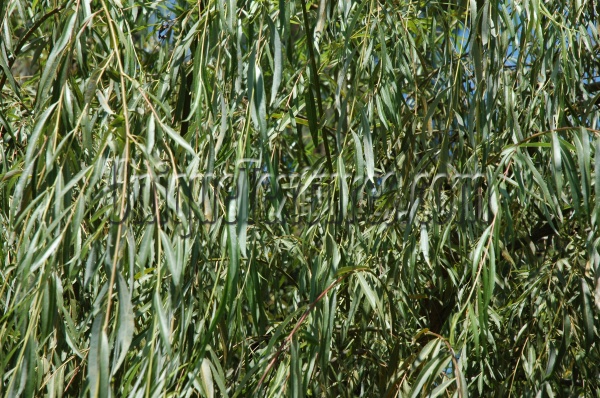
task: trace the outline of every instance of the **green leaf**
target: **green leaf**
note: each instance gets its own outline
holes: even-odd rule
[[[214,397],[214,386],[212,373],[210,365],[210,361],[205,357],[202,362],[201,369],[201,376],[202,388],[204,393],[206,397],[210,398]]]
[[[247,233],[249,214],[249,205],[248,200],[249,196],[248,177],[246,174],[246,170],[241,170],[238,176],[238,183],[236,188],[237,192],[237,228],[236,232],[238,239],[241,254],[245,257],[247,256]]]
[[[372,309],[376,311],[380,310],[382,307],[379,302],[378,296],[375,292],[371,287],[364,277],[360,271],[355,274],[359,282],[360,286]]]
[[[363,155],[362,146],[359,138],[357,134],[352,131],[351,133],[353,138],[354,144],[354,150],[356,169],[356,179],[358,184],[362,184],[364,180],[365,165],[365,161]]]
[[[172,352],[171,343],[171,338],[170,327],[163,309],[162,301],[158,293],[159,292],[155,292],[153,299],[153,306],[156,312],[155,313],[156,321],[158,325],[159,331],[160,336],[166,351],[170,354]]]
[[[585,337],[585,341],[586,347],[590,348],[595,340],[594,316],[591,303],[591,293],[588,284],[584,278],[580,278],[581,290],[581,311],[582,315],[583,327]]]
[[[33,168],[35,164],[34,161],[34,153],[39,150],[38,141],[48,118],[49,118],[57,104],[58,103],[54,103],[44,111],[37,121],[31,135],[28,140],[29,144],[25,155],[23,171],[15,187],[10,216],[13,223],[17,212],[20,210],[23,193],[27,182],[34,171]]]
[[[124,361],[133,338],[134,330],[133,308],[130,295],[125,281],[121,275],[117,272],[117,282],[119,313],[118,311],[119,323],[117,331],[117,338],[115,348],[115,352],[118,352],[118,357],[115,356],[116,359],[113,364],[111,374],[113,377]]]
[[[449,358],[436,355],[432,355],[432,358],[427,361],[420,372],[411,389],[410,393],[410,397],[413,398],[420,396],[423,391],[423,387],[426,382],[430,381],[435,374],[435,371],[440,364],[445,365],[449,359]],[[423,352],[426,350],[422,349],[420,356],[422,358],[427,358],[427,354]]]
[[[173,283],[176,287],[180,287],[181,275],[181,264],[178,262],[172,247],[171,242],[169,238],[163,230],[160,230],[159,232],[165,256],[165,261],[168,268],[171,273]]]
[[[77,19],[77,13],[72,13],[69,11],[65,11],[69,15],[69,19],[65,21],[63,30],[58,40],[53,44],[52,49],[46,61],[45,66],[39,81],[35,105],[36,112],[40,111],[44,105],[47,98],[47,94],[53,81],[56,77],[57,70],[59,65],[62,60],[63,51],[71,39]]]
[[[13,91],[17,96],[20,96],[20,90],[14,78],[12,71],[10,70],[8,58],[6,53],[6,49],[4,43],[0,43],[0,47],[1,51],[0,56],[0,66],[5,76],[6,76]],[[0,9],[4,8],[0,6]]]
[[[431,267],[429,252],[430,247],[429,244],[429,235],[428,235],[426,223],[421,223],[420,230],[420,244],[421,252],[423,255],[425,262]]]
[[[480,264],[483,260],[484,250],[484,246],[489,243],[489,236],[491,232],[493,225],[491,225],[485,229],[483,233],[480,237],[473,253],[472,268],[472,277],[474,279]]]
[[[346,220],[349,197],[349,193],[348,184],[346,178],[345,166],[341,155],[338,159],[338,174],[339,190],[340,210],[339,221],[343,222]]]
[[[162,122],[161,121],[161,126],[167,134],[172,139],[180,146],[190,153],[191,155],[196,156],[196,152],[194,150],[186,140],[180,135],[170,127]]]
[[[366,166],[367,176],[370,181],[374,183],[374,153],[371,134],[370,128],[366,114],[363,109],[361,116],[361,123],[363,134],[363,141],[365,158],[366,162]]]
[[[312,94],[310,87],[305,87],[305,103],[309,128],[313,143],[316,148],[318,145],[318,117],[317,117],[315,101]]]
[[[296,337],[292,338],[290,354],[290,365],[291,369],[290,373],[289,396],[295,398],[299,398],[304,397],[304,393],[302,375],[302,368],[301,359],[298,341]]]
[[[104,318],[103,314],[99,312],[96,316],[93,323],[90,336],[90,349],[88,355],[88,381],[90,388],[90,396],[103,398],[109,396],[109,369],[108,365],[109,359],[109,352],[108,339],[102,326]]]
[[[280,84],[282,80],[282,69],[283,60],[282,49],[282,45],[278,30],[273,27],[272,31],[274,51],[274,58],[273,81],[271,91],[270,105],[273,105],[277,97]]]

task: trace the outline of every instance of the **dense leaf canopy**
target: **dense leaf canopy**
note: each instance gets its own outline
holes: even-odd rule
[[[8,396],[389,396],[599,396],[600,322],[600,159],[600,51],[597,1],[464,1],[246,0],[5,0],[0,2],[0,260],[0,394]]]

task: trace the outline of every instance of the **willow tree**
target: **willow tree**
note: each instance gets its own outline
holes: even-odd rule
[[[593,1],[464,1],[457,4],[437,1],[260,1],[10,0],[1,2],[0,140],[1,144],[0,393],[10,396],[438,396],[596,396],[600,394],[598,333],[600,301],[599,196],[600,187],[599,132],[600,75],[597,13]]]

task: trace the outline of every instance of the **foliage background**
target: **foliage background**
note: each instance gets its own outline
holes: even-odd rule
[[[598,312],[600,308],[599,197],[600,180],[598,11],[593,1],[367,1],[216,1],[142,2],[131,0],[6,0],[1,2],[0,209],[0,393],[7,396],[426,396],[599,396]]]

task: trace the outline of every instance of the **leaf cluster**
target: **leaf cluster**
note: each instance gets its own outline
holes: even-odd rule
[[[600,74],[597,14],[593,1],[367,1],[270,1],[8,0],[0,3],[0,261],[0,394],[8,396],[439,396],[598,396],[600,281],[600,159]]]

